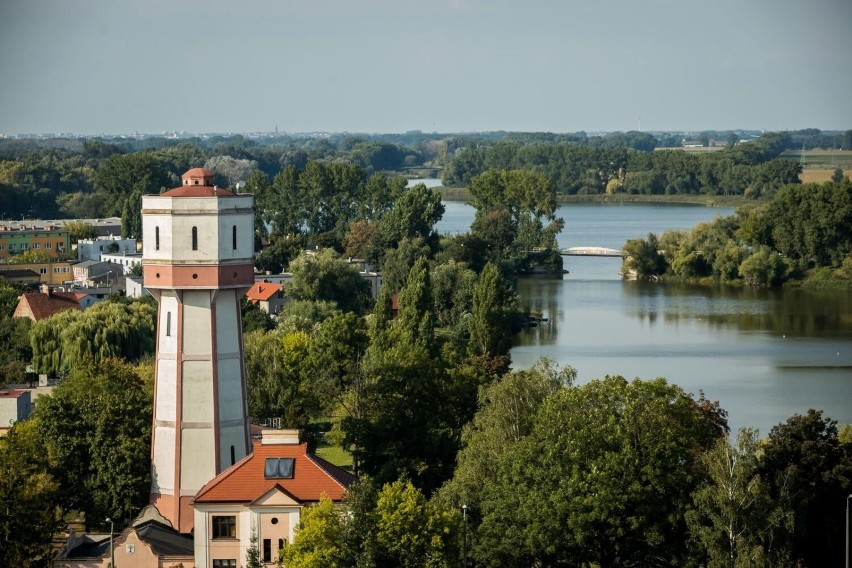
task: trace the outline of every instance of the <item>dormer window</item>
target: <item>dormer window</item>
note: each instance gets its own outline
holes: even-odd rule
[[[192,243],[192,250],[194,251],[198,250],[198,246],[197,227],[193,226],[192,229],[192,233],[191,237]]]
[[[293,479],[294,465],[295,458],[266,458],[265,462],[264,477],[266,479]]]

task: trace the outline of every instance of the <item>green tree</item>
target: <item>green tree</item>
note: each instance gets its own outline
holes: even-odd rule
[[[49,465],[48,470],[61,485],[59,502],[65,511],[76,510],[84,512],[87,528],[99,526],[108,515],[120,526],[125,526],[147,502],[150,483],[151,398],[152,388],[144,383],[135,368],[124,362],[114,359],[104,359],[95,363],[90,362],[75,366],[68,376],[50,395],[41,397],[33,415],[37,419]]]
[[[633,273],[639,279],[652,279],[665,274],[667,267],[665,258],[660,251],[660,244],[655,233],[649,233],[647,239],[636,239],[627,241],[623,248],[625,256],[623,261],[622,274],[626,277]]]
[[[297,300],[331,301],[336,303],[340,310],[363,314],[371,303],[370,289],[369,284],[360,274],[357,267],[349,264],[332,250],[325,249],[315,254],[303,254],[290,263],[290,269],[294,279],[284,288],[287,294]]]
[[[477,274],[464,263],[450,260],[447,262],[439,263],[432,272],[432,287],[436,324],[445,328],[455,330],[460,334],[467,330],[467,315],[471,313],[474,290],[477,282]]]
[[[57,504],[60,500],[60,486],[48,471],[47,457],[40,439],[36,420],[29,420],[15,425],[7,436],[0,438],[0,563],[4,566],[34,567],[47,565],[50,559],[51,543],[54,534],[62,528],[62,514]]]
[[[71,243],[76,243],[80,240],[85,239],[91,239],[98,236],[98,231],[93,225],[80,221],[66,221],[63,226],[69,233]]]
[[[768,487],[760,476],[758,465],[759,442],[756,430],[740,429],[735,446],[731,446],[726,439],[720,438],[712,448],[702,456],[701,461],[707,473],[707,480],[693,493],[694,509],[687,511],[686,518],[692,537],[707,556],[707,566],[721,568],[761,566],[780,566],[789,563],[789,549],[785,547],[786,533],[793,527],[792,511],[785,508],[786,495],[780,495],[776,502],[770,498]]]
[[[535,415],[530,434],[511,446],[494,465],[496,481],[482,487],[481,522],[475,534],[474,555],[481,564],[521,566],[595,563],[603,568],[641,564],[652,558],[659,565],[683,565],[688,554],[684,514],[691,501],[691,494],[703,477],[698,457],[724,434],[724,415],[715,405],[693,398],[663,379],[628,382],[620,377],[609,377],[577,387],[562,389],[547,397]]]
[[[29,338],[33,349],[33,365],[37,372],[58,376],[83,363],[113,357],[120,357],[130,361],[135,361],[146,355],[153,353],[155,345],[155,325],[156,309],[152,303],[144,300],[139,300],[128,303],[115,301],[101,302],[84,311],[66,310],[32,325]]]
[[[263,568],[263,564],[261,563],[259,550],[257,545],[258,539],[256,529],[252,526],[250,537],[250,543],[246,551],[245,561],[246,560],[245,568]]]
[[[471,421],[465,425],[462,435],[463,446],[459,453],[454,475],[436,494],[436,501],[457,509],[466,503],[472,510],[479,511],[483,488],[495,482],[497,471],[494,466],[500,461],[503,454],[530,433],[535,415],[543,401],[554,392],[571,385],[576,378],[576,371],[570,367],[560,368],[551,361],[542,358],[531,369],[511,372],[491,384],[484,386],[479,392],[479,409]]]
[[[401,193],[394,205],[393,209],[383,215],[380,222],[380,232],[385,248],[396,248],[402,239],[415,239],[420,238],[434,250],[437,243],[437,234],[434,230],[434,226],[443,216],[445,208],[441,201],[440,194],[422,184],[418,184]]]
[[[363,374],[361,370],[361,361],[369,344],[364,320],[352,312],[334,314],[320,324],[312,337],[308,350],[308,374],[314,390],[324,411],[330,414],[339,407],[343,408],[347,415],[360,417],[360,410],[363,385]]]
[[[741,262],[739,269],[739,273],[745,283],[754,286],[768,286],[775,285],[783,281],[788,272],[789,268],[784,259],[778,254],[765,245],[762,245],[750,255]]]
[[[8,262],[13,264],[18,263],[44,263],[49,262],[55,258],[46,251],[42,249],[28,249],[8,258]]]
[[[473,293],[471,316],[469,321],[470,337],[468,345],[468,352],[471,356],[491,358],[504,358],[508,359],[511,346],[511,338],[508,323],[507,311],[513,304],[513,299],[507,291],[507,285],[494,264],[489,263],[483,269]]]
[[[789,494],[793,512],[792,552],[795,559],[800,559],[808,566],[840,566],[843,560],[843,550],[837,543],[843,542],[845,497],[852,493],[852,453],[849,446],[839,442],[836,421],[823,417],[822,412],[810,409],[805,415],[795,415],[783,423],[773,427],[763,447],[760,471],[769,486],[771,498],[777,501]]]
[[[255,422],[261,423],[270,418],[281,418],[285,424],[302,429],[306,428],[311,418],[318,414],[318,395],[307,382],[306,373],[310,339],[304,331],[296,331],[291,333],[254,331],[245,336],[245,350],[249,414]]]
[[[97,170],[95,181],[96,190],[104,197],[103,202],[105,208],[100,216],[122,215],[125,211],[134,219],[128,219],[127,225],[130,230],[136,229],[136,216],[141,207],[134,207],[140,203],[142,195],[159,193],[161,189],[173,186],[174,180],[162,161],[152,152],[138,152],[130,154],[113,154],[103,162]]]
[[[363,417],[345,417],[341,424],[346,444],[352,447],[353,457],[363,472],[374,477],[377,483],[391,482],[405,476],[425,492],[430,493],[451,475],[460,433],[452,426],[469,418],[466,408],[459,404],[438,354],[433,331],[434,325],[427,265],[422,259],[413,267],[406,286],[399,294],[399,317],[388,322],[386,310],[388,296],[384,289],[379,299],[380,313],[371,330],[373,334],[363,362],[366,382]]]
[[[421,492],[410,483],[401,481],[384,485],[378,496],[376,506],[376,541],[387,556],[389,565],[411,568],[426,566],[444,567],[456,565],[459,554],[458,545],[459,513],[452,509],[445,509],[427,501]]]
[[[299,525],[296,529],[293,542],[286,545],[282,557],[282,565],[291,568],[346,568],[344,551],[341,545],[343,538],[344,518],[329,497],[324,494],[316,505],[303,508]]]
[[[258,255],[255,261],[255,266],[258,270],[272,274],[280,274],[287,268],[291,261],[296,259],[305,249],[305,241],[300,235],[283,235],[275,233],[271,236],[269,246],[263,248]]]

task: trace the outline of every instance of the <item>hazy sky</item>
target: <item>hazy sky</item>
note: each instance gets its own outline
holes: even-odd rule
[[[637,129],[650,130],[852,128],[852,0],[230,0],[0,0],[0,134],[66,132],[89,134],[153,133],[175,130],[195,132],[308,131],[370,132],[519,130],[560,132]]]

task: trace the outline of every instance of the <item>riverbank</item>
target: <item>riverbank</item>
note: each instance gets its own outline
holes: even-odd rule
[[[557,195],[557,202],[561,204],[592,203],[643,203],[693,205],[699,205],[711,207],[726,207],[735,208],[754,201],[741,196],[707,195],[651,195],[617,194],[611,195],[599,194],[597,195]],[[441,195],[442,199],[446,201],[454,201],[469,202],[471,196],[467,188],[439,186],[435,188]]]

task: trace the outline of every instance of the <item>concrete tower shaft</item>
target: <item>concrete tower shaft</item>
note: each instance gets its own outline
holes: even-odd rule
[[[237,194],[212,186],[212,173],[196,168],[183,175],[183,186],[156,196],[143,196],[142,218],[144,246],[143,263],[144,285],[158,301],[157,341],[152,444],[152,474],[151,503],[182,532],[191,531],[194,517],[189,505],[198,490],[212,478],[250,452],[250,444],[240,307],[239,301],[253,282],[253,196]]]

